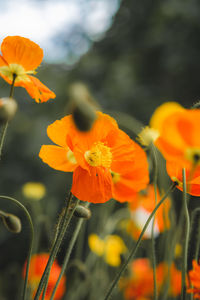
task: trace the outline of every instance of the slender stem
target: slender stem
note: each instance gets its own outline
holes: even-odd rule
[[[24,285],[23,291],[22,300],[25,300],[26,298],[26,292],[28,280],[28,276],[30,261],[33,245],[34,234],[34,230],[32,220],[30,215],[28,211],[25,206],[20,203],[19,201],[14,198],[8,196],[0,195],[0,198],[9,200],[13,202],[23,210],[26,216],[30,226],[30,243],[28,253],[27,263],[26,270]]]
[[[182,272],[182,276],[181,295],[181,300],[184,300],[186,295],[185,290],[185,282],[187,270],[187,263],[188,247],[189,237],[190,225],[189,214],[187,204],[187,191],[186,182],[185,167],[182,171],[183,190],[183,206],[185,214],[185,238],[183,248],[183,255]]]
[[[84,220],[82,217],[78,222],[77,224],[71,240],[66,253],[63,263],[62,268],[57,281],[53,291],[51,295],[51,296],[50,300],[53,300],[57,289],[60,281],[64,273],[68,263],[71,253],[71,252],[73,248],[77,238],[83,222]],[[89,206],[89,203],[88,203],[84,206],[87,207]]]
[[[9,121],[5,121],[7,122],[5,123],[3,128],[2,131],[0,142],[0,158],[1,160],[2,151],[5,138],[8,126]],[[13,80],[11,86],[10,92],[10,96],[8,97],[12,98],[14,94],[14,85],[16,77],[16,74],[13,74]]]
[[[156,206],[147,220],[139,237],[136,243],[130,253],[126,261],[119,272],[116,276],[111,285],[104,299],[104,300],[108,300],[110,297],[112,293],[122,274],[125,270],[131,260],[135,255],[141,242],[143,236],[150,222],[157,210],[164,201],[173,190],[175,189],[176,183],[173,183],[167,191],[163,198],[160,201]]]
[[[154,300],[157,300],[158,291],[157,290],[157,286],[156,269],[156,263],[155,246],[154,228],[155,223],[155,219],[156,213],[153,217],[152,223],[151,236],[151,242],[152,260],[153,271],[154,287]],[[154,169],[153,178],[154,191],[155,197],[155,207],[157,204],[157,171],[158,173],[157,162],[156,151],[155,147],[153,143],[151,143],[152,154],[153,158]]]
[[[72,209],[71,209],[68,214],[69,206],[70,202],[71,203],[73,195],[70,193],[68,201],[68,204],[66,208],[65,213],[63,217],[63,222],[62,227],[59,232],[57,238],[54,243],[45,269],[39,284],[34,300],[38,300],[42,291],[44,287],[44,285],[47,279],[47,275],[54,261],[61,244],[68,226],[70,222],[73,215],[75,209],[79,201],[80,200],[76,200]]]

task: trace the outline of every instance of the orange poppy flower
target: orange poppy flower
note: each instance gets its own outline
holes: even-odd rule
[[[32,298],[33,299],[37,290],[40,280],[44,271],[49,258],[49,254],[45,253],[40,253],[42,254],[36,254],[31,257],[30,265],[29,270],[29,275],[28,282],[30,286],[31,290]],[[45,300],[49,300],[53,291],[55,285],[59,276],[61,269],[61,268],[55,260],[50,271],[50,272],[48,285],[45,297]],[[55,295],[54,299],[57,300],[61,299],[64,294],[66,287],[65,289],[66,278],[67,277],[63,276],[60,281],[56,292]],[[23,268],[23,278],[25,278],[26,266],[26,262]],[[40,299],[42,299],[42,295],[41,294]]]
[[[190,282],[192,286],[192,287],[189,286],[189,282],[187,282],[187,293],[193,293],[195,299],[200,299],[200,265],[196,262],[198,261],[193,260],[192,263],[193,269],[188,272]]]
[[[156,269],[156,273],[157,277],[158,285],[159,290],[162,290],[162,286],[163,288],[166,283],[168,279],[169,281],[169,287],[168,294],[173,297],[178,297],[176,296],[180,295],[181,291],[182,278],[181,271],[177,269],[174,263],[172,263],[169,267],[168,264],[165,262],[163,262],[159,264]]]
[[[138,239],[139,236],[148,218],[155,207],[155,196],[154,189],[153,185],[149,185],[147,189],[138,193],[132,200],[129,204],[130,214],[131,212],[131,219],[126,222],[126,229],[129,234],[131,234],[134,239]],[[155,216],[154,227],[154,235],[157,236],[165,230],[169,229],[170,225],[169,215],[168,215],[170,207],[170,200],[168,197],[165,201],[157,211]],[[144,234],[143,238],[151,238],[151,225],[149,225]],[[157,189],[157,201],[160,202],[161,198],[159,191]]]
[[[144,151],[123,132],[119,129],[115,120],[108,115],[98,112],[97,114],[98,118],[89,132],[79,132],[73,122],[71,115],[65,117],[48,126],[47,133],[50,138],[56,145],[43,145],[39,154],[40,158],[51,167],[58,170],[69,172],[74,171],[73,176],[72,193],[81,200],[96,203],[102,203],[107,201],[111,198],[121,201],[127,201],[139,190],[146,187],[148,180],[148,168],[147,159]]]
[[[3,41],[1,45],[1,49],[2,55],[0,55],[0,76],[6,81],[10,84],[12,84],[14,75],[16,76],[14,85],[24,87],[32,98],[34,98],[36,102],[45,102],[51,98],[55,98],[56,95],[35,77],[31,75],[36,73],[35,69],[39,66],[42,61],[43,55],[43,51],[37,44],[26,38],[18,36],[7,36]]]
[[[153,270],[151,266],[150,265],[150,261],[146,258],[135,259],[131,264],[131,274],[130,278],[126,277],[121,279],[119,283],[120,289],[123,290],[124,294],[124,298],[127,300],[135,300],[133,299],[142,300],[148,300],[152,299],[154,289],[153,276]]]
[[[163,123],[162,130],[160,133],[160,136],[155,143],[165,158],[167,160],[176,162],[182,164],[183,167],[189,163],[191,165],[196,164],[200,164],[200,142],[199,138],[200,122],[200,109],[189,110],[188,108],[170,115]]]

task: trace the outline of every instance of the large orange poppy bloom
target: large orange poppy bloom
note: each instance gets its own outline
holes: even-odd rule
[[[28,282],[30,286],[31,290],[32,298],[33,299],[37,290],[40,280],[44,271],[49,258],[49,254],[45,253],[40,253],[42,254],[36,254],[31,257],[29,272]],[[54,261],[50,272],[48,285],[45,297],[45,300],[49,300],[50,298],[58,278],[60,274],[61,268],[58,264],[57,261]],[[65,289],[66,278],[67,277],[63,276],[60,281],[56,292],[55,295],[54,299],[57,300],[61,299],[64,294],[66,287]],[[23,268],[23,276],[25,279],[26,266],[26,262]],[[41,294],[40,299],[42,299],[42,295]]]
[[[2,55],[0,55],[0,76],[10,84],[12,84],[13,80],[13,76],[16,76],[14,85],[24,87],[32,98],[34,98],[36,102],[45,102],[51,98],[55,98],[56,95],[36,78],[31,75],[36,73],[35,69],[41,64],[43,56],[43,51],[38,45],[27,38],[22,37],[18,36],[7,36],[3,41],[1,45],[1,49]]]
[[[189,271],[188,275],[189,275],[190,282],[193,288],[189,287],[189,282],[187,282],[187,287],[188,285],[187,292],[189,293],[193,293],[195,299],[200,299],[200,265],[196,262],[198,261],[193,260],[192,263],[193,269]]]
[[[136,192],[146,187],[148,180],[148,168],[147,159],[144,151],[122,131],[118,127],[116,121],[108,115],[98,112],[98,117],[92,128],[89,132],[82,132],[78,131],[73,122],[71,115],[65,117],[48,126],[47,133],[49,137],[56,145],[43,145],[39,154],[40,158],[51,167],[58,170],[69,172],[74,172],[73,176],[72,193],[81,200],[96,203],[103,203],[107,201],[111,198],[121,201],[127,201],[132,198]]]

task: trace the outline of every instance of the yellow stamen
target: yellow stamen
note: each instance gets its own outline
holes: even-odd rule
[[[190,161],[194,164],[196,165],[197,163],[199,166],[200,162],[200,148],[187,148],[185,152],[185,158]]]
[[[76,164],[77,162],[75,157],[72,151],[70,150],[68,150],[67,154],[67,158],[69,162],[70,161],[72,164]]]
[[[120,179],[120,174],[115,172],[111,171],[112,180],[114,184],[118,182]]]
[[[85,152],[84,156],[86,160],[90,166],[96,167],[100,166],[108,168],[111,166],[112,159],[112,155],[111,151],[109,147],[104,145],[104,143],[100,142],[98,142],[94,144],[95,145],[91,148],[92,149]]]
[[[34,69],[33,71],[27,71],[22,67],[24,66],[14,63],[4,66],[0,67],[0,73],[8,78],[12,81],[13,79],[13,74],[17,75],[16,76],[15,82],[24,81],[30,81],[30,78],[26,75],[29,74],[33,74],[35,73]]]

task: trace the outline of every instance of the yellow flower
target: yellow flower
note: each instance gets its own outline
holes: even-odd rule
[[[91,234],[88,240],[90,249],[96,254],[99,256],[103,256],[104,260],[110,265],[114,267],[116,267],[120,265],[121,264],[121,260],[120,255],[125,252],[126,252],[127,249],[123,241],[119,236],[115,235],[110,235],[106,236],[104,240],[100,239],[96,234]]]
[[[37,182],[28,182],[22,186],[22,191],[24,196],[27,198],[35,200],[39,200],[44,197],[45,193],[46,195],[46,190],[45,186],[41,183]]]

